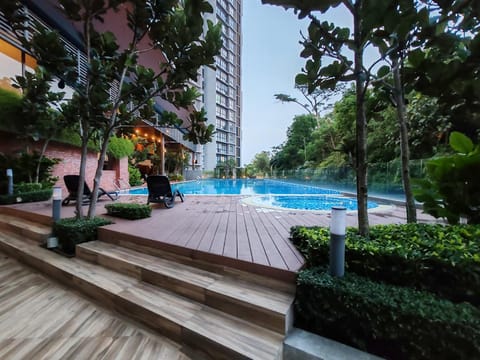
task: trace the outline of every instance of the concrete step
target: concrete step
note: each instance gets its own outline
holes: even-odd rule
[[[290,316],[294,297],[294,293],[276,289],[268,286],[270,279],[264,278],[262,286],[243,277],[209,271],[174,261],[150,255],[112,244],[99,241],[78,244],[76,251],[77,257],[125,274],[130,275],[138,279],[168,290],[206,305],[283,334],[287,334],[291,321]]]

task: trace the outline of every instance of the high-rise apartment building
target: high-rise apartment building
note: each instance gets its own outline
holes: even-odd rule
[[[222,22],[222,34],[223,44],[220,55],[216,57],[216,70],[204,66],[203,73],[203,99],[209,122],[215,125],[216,133],[212,142],[203,146],[203,169],[211,172],[218,164],[227,163],[240,167],[241,126],[241,30],[242,0],[208,0],[214,8],[214,13],[210,15],[212,21]]]

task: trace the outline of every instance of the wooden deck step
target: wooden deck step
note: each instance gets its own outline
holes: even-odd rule
[[[283,335],[222,312],[151,284],[139,280],[135,278],[77,258],[69,259],[47,250],[13,232],[6,231],[0,234],[0,250],[45,273],[69,286],[85,293],[93,298],[125,315],[129,316],[170,337],[175,340],[203,350],[215,359],[278,359],[281,353]]]
[[[25,219],[12,215],[0,213],[0,229],[13,232],[21,236],[29,239],[34,240],[40,243],[44,243],[50,235],[52,231],[52,227],[40,223]]]
[[[167,257],[178,256],[178,261],[193,261],[196,267],[202,266],[208,269],[215,267],[220,271],[222,267],[228,268],[228,271],[235,269],[253,275],[258,275],[272,279],[276,279],[281,283],[288,284],[291,289],[295,288],[297,270],[291,270],[283,269],[264,264],[243,260],[234,256],[225,255],[181,245],[177,242],[165,242],[155,238],[141,231],[136,234],[130,232],[126,232],[124,228],[119,229],[117,225],[108,225],[98,229],[98,240],[126,247],[149,254]]]
[[[264,278],[261,286],[255,282],[248,281],[245,276],[215,273],[170,260],[150,255],[112,244],[99,241],[95,241],[77,245],[76,253],[78,257],[134,277],[138,279],[166,289],[201,303],[283,334],[287,333],[291,325],[290,314],[294,298],[293,292],[279,290],[273,287],[268,287],[268,283],[275,284],[270,279]]]

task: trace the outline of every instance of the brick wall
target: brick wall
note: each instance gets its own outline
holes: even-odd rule
[[[54,158],[61,159],[60,163],[55,166],[53,170],[53,176],[59,177],[56,186],[62,186],[64,195],[68,193],[63,181],[63,176],[70,174],[78,174],[80,166],[80,149],[74,146],[55,142],[51,142],[48,147],[45,155],[50,158]],[[103,170],[100,186],[106,190],[115,190],[115,185],[121,179],[122,188],[126,187],[129,178],[128,171],[128,159],[125,158],[115,162],[111,170]],[[0,152],[7,154],[13,154],[21,152],[25,149],[25,145],[17,139],[15,135],[4,132],[0,132]],[[89,151],[88,155],[86,171],[86,180],[89,187],[93,189],[93,181],[97,165],[97,153]],[[31,148],[40,151],[42,143],[32,143]]]

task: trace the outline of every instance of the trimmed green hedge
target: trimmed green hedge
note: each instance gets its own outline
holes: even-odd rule
[[[127,203],[113,203],[105,205],[108,215],[129,219],[133,220],[138,219],[146,218],[151,216],[151,212],[152,210],[150,206],[145,204]]]
[[[359,236],[354,228],[347,228],[345,259],[347,272],[352,272],[379,281],[431,291],[455,302],[468,301],[475,305],[480,305],[480,225],[466,225],[450,226],[419,224],[407,224],[405,225],[387,225],[371,226],[369,239]],[[330,236],[328,228],[316,228],[294,227],[291,232],[293,242],[305,257],[308,267],[328,265],[329,242]]]
[[[296,306],[296,325],[303,328],[372,353],[392,359],[480,359],[480,310],[468,304],[455,304],[449,301],[440,299],[429,293],[391,285],[374,282],[354,274],[346,274],[344,278],[334,278],[327,274],[324,269],[315,268],[300,272],[298,280]]]
[[[89,241],[97,240],[97,228],[101,226],[112,224],[110,220],[98,217],[92,219],[86,218],[80,219],[74,218],[64,218],[53,224],[53,233],[57,236],[61,249],[68,254],[75,254],[75,245]]]
[[[49,200],[52,196],[53,191],[50,187],[50,189],[39,190],[19,193],[15,193],[11,195],[5,194],[0,196],[0,205],[5,205],[19,203],[23,203],[43,201]]]
[[[14,184],[14,193],[20,194],[28,192],[38,191],[43,189],[43,184],[41,183],[29,183],[21,182],[23,183]],[[50,185],[48,188],[52,188]]]

